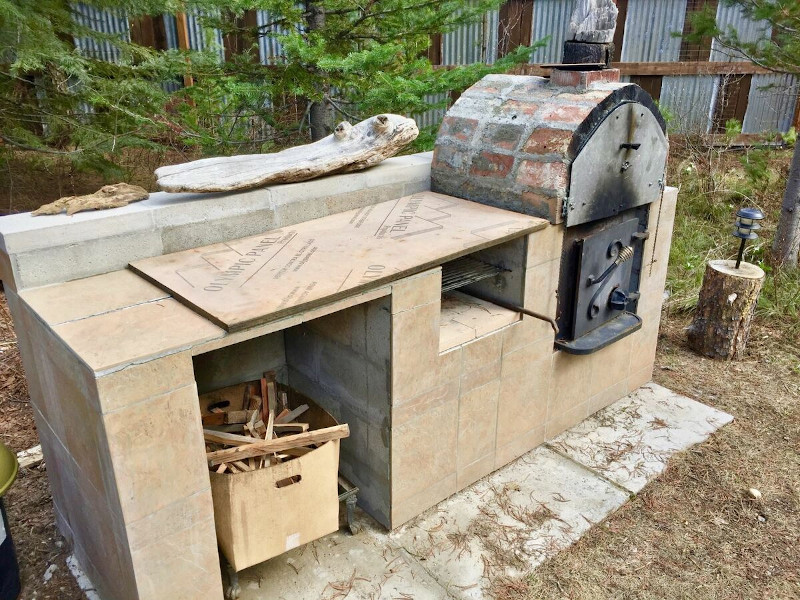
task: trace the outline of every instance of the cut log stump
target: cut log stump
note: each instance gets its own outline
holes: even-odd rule
[[[736,360],[742,357],[747,343],[752,319],[765,276],[764,270],[755,265],[743,262],[739,269],[735,269],[735,260],[716,260],[707,264],[698,303],[693,321],[688,330],[688,340],[691,348],[702,355],[717,359]]]

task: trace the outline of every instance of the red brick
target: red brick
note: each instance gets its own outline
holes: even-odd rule
[[[523,160],[520,164],[517,176],[517,183],[534,188],[555,190],[557,191],[566,190],[568,173],[567,164],[560,162],[541,162],[529,160]]]
[[[609,69],[593,71],[569,71],[553,69],[550,80],[552,86],[567,87],[573,87],[585,89],[593,83],[602,82],[618,82],[620,79],[620,73],[619,69]]]
[[[524,125],[505,124],[491,123],[487,128],[487,133],[490,139],[490,143],[495,147],[507,150],[513,150],[517,148],[524,131]]]
[[[465,156],[464,152],[452,146],[437,145],[435,147],[432,162],[432,168],[440,170],[460,170],[463,166]]]
[[[539,109],[539,104],[531,102],[515,100],[507,100],[501,107],[501,113],[504,115],[516,115],[520,114],[530,116],[534,114]]]
[[[439,135],[445,135],[459,141],[466,142],[471,140],[477,128],[479,121],[475,119],[449,116],[445,116],[440,127]]]
[[[569,146],[573,137],[573,132],[568,130],[545,128],[534,130],[523,148],[524,152],[535,154],[554,154],[567,155]]]
[[[537,117],[544,121],[555,121],[576,124],[583,122],[590,113],[594,106],[585,106],[568,104],[566,105],[551,105],[544,107],[539,113]]]
[[[560,223],[563,219],[561,211],[563,198],[550,196],[534,192],[525,192],[521,195],[523,206],[530,206],[532,210],[522,210],[527,214],[533,214],[547,219],[554,224]]]
[[[471,175],[475,176],[505,178],[511,170],[514,162],[514,157],[510,155],[501,154],[483,151],[473,159],[471,171]]]

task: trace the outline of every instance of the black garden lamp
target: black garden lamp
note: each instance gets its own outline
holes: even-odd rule
[[[754,232],[762,228],[758,221],[764,220],[764,215],[762,211],[756,208],[749,208],[745,207],[738,210],[736,214],[737,218],[733,232],[733,236],[741,239],[740,246],[735,267],[738,269],[742,260],[743,254],[747,240],[753,240],[758,238],[758,235]]]

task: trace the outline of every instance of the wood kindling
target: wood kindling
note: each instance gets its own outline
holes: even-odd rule
[[[344,424],[269,440],[258,441],[243,445],[207,453],[207,460],[211,466],[238,461],[246,458],[259,457],[270,454],[344,438],[349,436],[349,428],[348,424]]]

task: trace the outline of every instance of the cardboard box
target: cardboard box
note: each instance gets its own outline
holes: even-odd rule
[[[286,462],[243,473],[210,473],[218,545],[234,570],[239,571],[338,530],[339,526],[338,483],[339,449],[340,440],[332,440],[304,455]],[[309,423],[311,430],[337,425],[335,419],[304,396],[290,392],[290,404],[292,408],[304,403],[311,407],[299,420]]]

